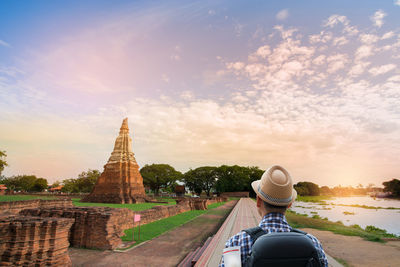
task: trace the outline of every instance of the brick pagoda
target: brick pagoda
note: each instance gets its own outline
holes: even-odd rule
[[[147,199],[143,184],[143,179],[139,171],[139,167],[135,159],[132,149],[132,140],[129,135],[128,118],[124,118],[119,134],[115,142],[114,149],[107,163],[104,167],[104,171],[98,179],[92,192],[81,201],[86,202],[109,203],[132,203],[145,202]]]

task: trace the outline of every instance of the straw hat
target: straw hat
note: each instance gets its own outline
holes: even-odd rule
[[[287,170],[280,166],[276,165],[265,171],[260,180],[255,181],[251,184],[253,189],[258,196],[263,200],[268,203],[272,205],[279,206],[287,206],[291,203],[296,199],[297,193],[293,187],[293,182],[291,177]]]

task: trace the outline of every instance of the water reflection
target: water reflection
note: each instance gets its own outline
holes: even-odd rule
[[[323,205],[317,203],[305,202],[297,202],[293,205],[292,210],[298,213],[305,214],[312,216],[317,214],[321,217],[326,217],[331,221],[341,221],[346,225],[350,225],[357,224],[364,228],[369,225],[372,225],[379,228],[384,229],[389,233],[400,235],[400,210],[384,209],[369,209],[356,207],[338,206],[338,204],[349,205],[362,205],[378,207],[391,207],[400,208],[400,201],[396,200],[374,199],[367,196],[363,196],[359,197],[340,197],[329,200]],[[354,215],[345,215],[344,212],[350,213],[354,213]]]

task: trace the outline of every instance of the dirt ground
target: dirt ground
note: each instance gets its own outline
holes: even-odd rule
[[[382,243],[367,241],[360,237],[339,235],[328,231],[322,231],[308,228],[302,230],[315,236],[320,240],[326,253],[335,258],[339,258],[344,260],[351,266],[375,266],[396,267],[400,266],[400,241],[389,241],[386,243]]]
[[[126,252],[100,251],[96,250],[84,249],[70,248],[69,251],[73,266],[110,266],[114,267],[125,266],[177,266],[189,252],[202,244],[204,240],[216,232],[227,215],[237,202],[231,201],[222,206],[212,210],[210,213],[201,215],[188,223],[162,235],[150,241],[146,242],[131,250]]]

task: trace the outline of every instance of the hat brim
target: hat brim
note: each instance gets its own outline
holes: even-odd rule
[[[261,180],[255,180],[257,181],[253,181],[251,184],[252,187],[257,196],[261,198],[264,201],[272,205],[279,206],[288,206],[294,202],[297,196],[297,193],[295,189],[293,187],[292,192],[292,198],[290,202],[286,203],[278,203],[271,201],[267,199],[258,192],[258,190]]]

